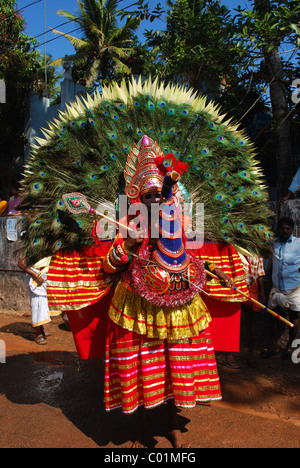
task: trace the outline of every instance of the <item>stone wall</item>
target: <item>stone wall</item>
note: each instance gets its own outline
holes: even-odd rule
[[[25,279],[25,273],[21,271],[18,265],[18,256],[17,252],[19,247],[18,240],[10,240],[14,238],[14,233],[13,226],[10,225],[12,221],[19,221],[22,219],[18,217],[0,217],[0,313],[7,312],[14,312],[22,314],[22,313],[30,311],[30,306],[28,290]],[[20,235],[20,226],[17,224],[16,235],[19,240]]]

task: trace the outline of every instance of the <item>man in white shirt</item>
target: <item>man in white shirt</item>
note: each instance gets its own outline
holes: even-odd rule
[[[270,293],[268,307],[275,309],[288,309],[290,321],[295,325],[290,330],[290,336],[286,348],[283,353],[284,358],[289,359],[292,352],[292,344],[296,337],[300,321],[300,238],[297,238],[292,235],[294,226],[293,220],[287,217],[284,217],[279,220],[277,227],[278,236],[275,240],[272,256],[272,282],[273,286]],[[278,320],[271,316],[271,328],[272,348],[263,351],[261,357],[265,358],[279,353],[279,348],[277,343],[278,335]]]

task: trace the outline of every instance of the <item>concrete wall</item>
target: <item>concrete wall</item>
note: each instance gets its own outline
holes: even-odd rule
[[[18,240],[16,241],[8,239],[9,235],[9,222],[17,220],[18,222],[22,219],[18,217],[0,217],[0,313],[7,312],[16,312],[21,314],[30,311],[30,306],[28,290],[25,280],[25,273],[21,271],[18,265],[18,256],[17,252],[19,248]],[[19,240],[21,230],[19,224],[17,227],[17,236]]]

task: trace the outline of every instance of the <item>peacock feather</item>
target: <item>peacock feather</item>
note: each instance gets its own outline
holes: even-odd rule
[[[101,199],[114,204],[119,194],[124,193],[124,171],[130,149],[145,135],[156,141],[164,155],[171,153],[178,159],[189,164],[188,172],[183,175],[180,183],[186,199],[204,203],[205,215],[205,237],[216,242],[227,242],[262,256],[269,249],[272,236],[268,221],[271,214],[266,207],[267,196],[261,171],[255,157],[255,150],[245,133],[223,115],[215,104],[181,86],[170,84],[165,85],[150,79],[144,82],[140,79],[102,87],[102,92],[76,100],[43,130],[44,138],[38,138],[25,168],[22,184],[24,192],[23,209],[25,217],[23,224],[23,247],[30,262],[34,263],[40,259],[63,250],[79,250],[92,243],[91,232],[94,218],[85,213],[75,214],[68,211],[62,196],[67,193],[80,192],[84,194],[91,206],[96,207]]]

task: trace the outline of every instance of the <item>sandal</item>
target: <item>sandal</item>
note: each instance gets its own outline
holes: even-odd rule
[[[41,335],[35,338],[35,340],[36,344],[41,345],[46,345],[47,343],[47,341],[43,335]]]

